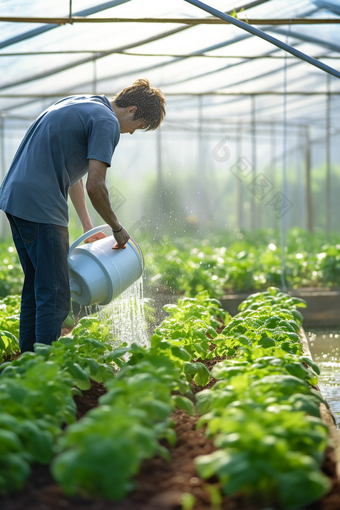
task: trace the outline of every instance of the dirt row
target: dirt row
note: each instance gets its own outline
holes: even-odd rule
[[[182,510],[182,495],[187,492],[195,497],[194,510],[219,509],[212,506],[210,493],[206,489],[207,483],[220,489],[220,485],[216,477],[205,482],[196,473],[194,460],[197,456],[210,453],[216,450],[211,440],[207,439],[204,433],[204,429],[196,430],[199,415],[192,417],[183,411],[178,410],[171,415],[174,421],[177,440],[175,447],[170,447],[165,440],[161,443],[169,449],[172,461],[168,462],[158,456],[143,462],[139,473],[135,480],[135,488],[125,500],[118,502],[82,497],[70,497],[65,495],[53,479],[48,466],[39,464],[32,465],[32,474],[23,490],[7,496],[0,496],[0,510],[59,510],[64,508],[70,510]],[[331,480],[331,490],[322,500],[308,506],[303,510],[340,510],[340,482],[336,473],[336,456],[333,448],[329,446],[326,450],[322,470]],[[77,408],[76,418],[80,419],[89,411],[98,406],[98,399],[107,392],[103,384],[92,381],[91,389],[74,398]],[[240,493],[230,497],[224,495],[220,510],[263,510],[263,505],[255,499],[247,500]],[[205,364],[209,371],[219,362],[226,358],[217,357],[211,360],[195,360]],[[216,379],[211,378],[210,382],[203,388],[193,383],[193,392],[194,396],[203,389],[210,388],[216,383]],[[218,333],[225,327],[222,320]]]
[[[69,497],[64,495],[61,489],[55,482],[50,473],[48,466],[37,464],[32,467],[32,474],[28,482],[23,490],[8,496],[0,496],[0,510],[58,510],[62,509],[77,510],[182,510],[182,493],[192,494],[196,499],[194,510],[212,509],[210,493],[205,489],[206,483],[196,473],[193,460],[199,455],[212,453],[215,449],[211,441],[204,436],[204,430],[196,430],[198,416],[191,417],[181,410],[177,410],[172,417],[176,423],[175,430],[178,439],[175,447],[169,447],[166,442],[162,443],[169,448],[172,460],[168,462],[158,456],[143,462],[140,472],[135,481],[136,485],[134,491],[124,500],[120,502],[113,502],[82,497]],[[335,454],[333,448],[328,446],[322,468],[323,472],[330,478],[332,485],[331,492],[320,501],[309,506],[307,510],[340,510],[340,484],[336,474]],[[102,383],[93,382],[90,390],[83,392],[83,396],[75,396],[78,420],[90,410],[97,406],[99,397],[107,391]],[[220,510],[260,510],[264,507],[255,500],[245,500],[239,493],[231,497],[224,496]],[[214,478],[209,480],[209,484],[219,487],[218,480]],[[210,369],[218,360],[212,360],[207,363]],[[196,386],[193,393],[198,393],[202,388]],[[212,386],[215,381],[211,381],[207,387]]]

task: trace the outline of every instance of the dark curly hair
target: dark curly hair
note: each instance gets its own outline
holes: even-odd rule
[[[124,108],[131,106],[138,106],[133,120],[143,119],[145,122],[145,131],[154,130],[158,128],[162,122],[166,113],[165,110],[165,99],[161,90],[151,86],[147,79],[138,79],[130,86],[125,88],[118,94],[114,97],[115,103],[118,107]]]

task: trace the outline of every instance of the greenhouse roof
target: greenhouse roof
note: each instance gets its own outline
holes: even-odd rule
[[[213,123],[250,122],[255,103],[257,122],[269,123],[282,122],[283,91],[287,91],[287,106],[289,121],[297,126],[324,125],[328,93],[332,94],[332,111],[340,102],[340,83],[337,78],[232,24],[225,23],[185,0],[162,2],[158,0],[113,0],[98,4],[93,0],[62,0],[53,3],[40,0],[0,0],[0,60],[1,64],[0,87],[0,111],[4,119],[27,122],[36,117],[45,107],[64,96],[81,93],[101,93],[112,96],[138,78],[147,77],[153,85],[161,88],[167,98],[168,112],[165,125],[169,127],[184,123],[196,114],[198,103],[204,110],[204,118]],[[237,13],[238,18],[336,70],[340,70],[340,0],[298,0],[293,3],[288,0],[206,0],[210,6],[225,13]],[[338,129],[339,119],[332,119],[332,129]]]

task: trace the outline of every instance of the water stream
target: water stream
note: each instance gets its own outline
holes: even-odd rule
[[[318,331],[308,332],[310,348],[313,360],[318,364],[321,372],[318,385],[323,396],[328,403],[336,421],[337,428],[340,428],[340,330],[326,331]]]
[[[147,330],[147,323],[144,310],[143,279],[142,277],[108,305],[100,310],[99,317],[102,321],[108,321],[111,325],[111,340],[113,345],[118,346],[125,342],[129,345],[136,343],[142,346],[149,346]]]

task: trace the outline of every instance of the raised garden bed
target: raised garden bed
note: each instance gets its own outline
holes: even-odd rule
[[[64,495],[61,489],[54,481],[47,467],[37,464],[33,466],[32,476],[23,490],[0,498],[0,507],[6,510],[18,510],[24,508],[28,510],[54,510],[58,508],[101,510],[119,510],[134,509],[138,510],[155,509],[174,510],[189,509],[201,510],[205,508],[213,508],[211,501],[211,488],[221,487],[215,475],[204,481],[197,473],[193,460],[200,455],[208,455],[217,450],[213,442],[204,435],[204,428],[196,430],[198,415],[190,416],[179,408],[171,415],[176,423],[177,442],[175,446],[168,445],[165,439],[162,444],[168,447],[171,455],[170,463],[158,456],[144,461],[136,478],[136,488],[124,500],[116,502],[80,497],[69,497]],[[321,468],[330,480],[331,488],[323,498],[305,508],[312,510],[334,510],[340,508],[340,487],[338,475],[338,450],[334,440],[332,445],[327,447]],[[84,391],[82,396],[74,396],[77,407],[77,419],[81,419],[89,411],[98,405],[98,398],[107,392],[103,384],[92,382],[91,389]],[[223,496],[219,506],[215,504],[215,508],[241,510],[263,510],[263,502],[254,497],[245,497],[239,491],[231,496]],[[227,355],[201,359],[195,354],[193,358],[194,363],[201,362],[210,370]],[[331,416],[324,405],[320,404],[322,420],[330,427],[330,433],[335,439],[337,435]],[[222,348],[224,340],[208,328],[210,354],[219,344]],[[200,387],[193,383],[195,399],[203,389],[212,388],[217,380],[211,379],[204,388]],[[190,352],[197,352],[198,346],[188,338],[188,343],[183,345]],[[265,347],[270,338],[262,337],[253,340],[260,348]],[[233,328],[243,326],[237,319],[227,334],[233,336]],[[197,334],[196,343],[200,337],[198,322],[190,334]],[[309,355],[307,340],[304,337],[304,355]],[[270,326],[268,322],[275,318],[275,311],[270,318],[266,319],[267,331]],[[170,331],[165,324],[164,334],[166,339]],[[190,505],[190,495],[196,499],[194,506]],[[242,332],[234,329],[236,338]],[[289,324],[281,319],[281,327]],[[245,338],[243,335],[240,346],[244,345]],[[203,338],[202,347],[208,340]],[[215,319],[215,328],[220,331]],[[244,315],[244,325],[248,316]],[[249,329],[249,338],[253,338]],[[172,309],[175,317],[177,312]],[[295,345],[293,339],[291,346]]]
[[[304,328],[331,328],[340,326],[340,289],[304,288],[288,291],[291,296],[302,298],[307,304],[307,308],[302,309],[301,312],[304,318]],[[252,293],[233,293],[223,296],[220,300],[223,308],[229,312],[233,316],[238,313],[238,306]]]
[[[211,497],[205,488],[206,482],[199,477],[195,469],[194,460],[198,455],[208,454],[216,450],[211,440],[207,439],[202,430],[196,430],[198,416],[192,417],[183,411],[179,410],[172,415],[176,423],[175,429],[178,439],[175,447],[168,447],[172,458],[170,464],[159,456],[143,462],[140,472],[136,479],[137,487],[124,501],[114,502],[95,499],[65,496],[54,480],[47,466],[36,464],[33,468],[31,477],[23,490],[6,497],[0,497],[1,510],[58,510],[62,508],[73,510],[182,510],[182,493],[192,494],[196,499],[194,510],[211,509]],[[340,508],[339,453],[339,433],[335,428],[333,420],[327,408],[321,403],[321,416],[330,429],[330,433],[337,446],[327,448],[321,470],[331,479],[332,489],[321,501],[304,508],[311,510],[336,510]],[[85,413],[98,405],[98,398],[106,391],[100,383],[92,382],[92,389],[83,392],[83,397],[74,397],[77,404],[77,417],[81,418]],[[253,501],[247,501],[239,494],[231,497],[223,496],[221,510],[262,510],[262,506]],[[209,360],[209,367],[213,365],[213,360]],[[218,485],[217,479],[210,482]]]
[[[301,312],[304,318],[304,329],[315,328],[329,328],[340,327],[340,288],[331,289],[327,288],[300,288],[302,289],[290,290],[289,295],[301,298],[307,302],[307,308],[301,309]],[[165,303],[175,303],[181,296],[160,288],[157,290],[153,290],[150,294],[154,300],[153,305],[156,311],[156,318],[158,324],[165,318],[166,314],[162,308]],[[238,306],[250,295],[259,292],[255,290],[251,292],[241,293],[232,292],[219,299],[223,308],[230,313],[234,317],[238,312]]]

